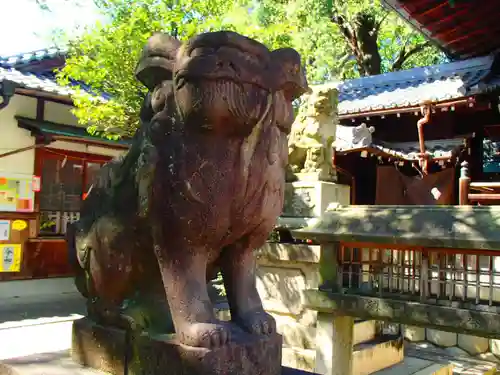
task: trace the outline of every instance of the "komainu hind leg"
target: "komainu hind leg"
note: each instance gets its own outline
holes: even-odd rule
[[[132,283],[134,270],[133,260],[134,246],[130,246],[130,239],[124,224],[112,217],[103,217],[96,221],[84,239],[78,242],[87,249],[84,264],[87,295],[87,308],[89,317],[99,323],[125,329],[131,328],[136,329],[136,324],[130,317],[123,313],[122,303],[129,296],[133,289]]]

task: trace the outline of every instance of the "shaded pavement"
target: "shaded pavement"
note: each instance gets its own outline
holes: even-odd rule
[[[0,299],[0,331],[6,322],[18,322],[29,319],[30,320],[43,318],[66,317],[76,314],[85,315],[85,300],[77,293],[53,295],[31,296],[15,298]]]

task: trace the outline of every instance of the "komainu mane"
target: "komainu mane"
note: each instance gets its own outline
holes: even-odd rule
[[[299,55],[294,49],[268,50],[264,45],[236,33],[223,31],[201,34],[182,44],[177,40],[162,33],[153,34],[145,47],[135,75],[149,90],[140,115],[140,127],[127,154],[103,167],[83,205],[80,221],[75,224],[68,236],[70,247],[76,253],[78,273],[77,284],[88,300],[89,317],[107,324],[133,323],[141,329],[167,332],[173,328],[183,344],[200,347],[217,347],[225,344],[235,335],[245,332],[253,334],[269,334],[275,332],[275,321],[264,310],[256,289],[253,250],[264,244],[282,209],[287,158],[287,136],[294,119],[292,102],[309,89]],[[223,322],[216,319],[207,290],[207,283],[219,269],[222,273],[232,316],[232,322]]]

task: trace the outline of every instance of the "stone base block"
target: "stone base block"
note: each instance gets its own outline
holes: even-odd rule
[[[163,375],[167,373],[171,375],[282,375],[281,361],[282,341],[281,335],[264,336],[246,335],[222,347],[211,350],[186,346],[177,342],[174,335],[165,335],[151,336],[147,334],[143,334],[133,339],[131,343],[127,343],[126,336],[124,331],[98,325],[87,318],[83,318],[74,322],[72,356],[73,360],[82,365],[115,375],[121,375],[127,370],[129,375]]]
[[[404,360],[404,342],[402,336],[380,336],[380,337],[370,342],[363,343],[355,346],[353,352],[353,362],[352,375],[366,375],[371,374],[401,362]]]
[[[422,327],[410,326],[404,326],[403,330],[405,339],[409,341],[416,342],[425,341],[426,337],[426,329]]]
[[[78,364],[112,374],[125,374],[125,355],[127,348],[126,336],[125,331],[99,325],[85,317],[73,322],[71,357]]]
[[[450,347],[457,345],[458,334],[451,332],[447,332],[434,329],[426,328],[426,340],[438,346],[443,347]]]
[[[487,338],[469,335],[462,334],[458,334],[458,346],[465,351],[471,355],[476,355],[484,353],[488,351],[489,347],[489,339]]]
[[[167,373],[171,375],[281,375],[281,355],[282,337],[278,335],[264,337],[245,335],[245,340],[240,342],[232,342],[222,347],[211,350],[186,346],[178,343],[172,336],[168,337],[151,337],[143,334],[137,341],[136,350],[134,354],[133,362],[130,366],[130,373],[134,375],[163,375]]]
[[[377,322],[372,320],[358,320],[360,321],[355,321],[354,325],[353,340],[353,345],[360,344],[369,341],[374,340],[377,334]]]

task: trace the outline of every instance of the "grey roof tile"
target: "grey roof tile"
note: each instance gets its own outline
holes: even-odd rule
[[[374,141],[372,145],[373,148],[380,150],[387,154],[397,156],[409,160],[419,160],[420,148],[418,142],[398,142],[398,143],[378,141]],[[460,138],[456,138],[452,139],[430,140],[425,141],[425,152],[433,158],[450,158],[461,148],[465,147],[464,140]]]
[[[354,152],[360,152],[365,150],[376,155],[411,161],[415,161],[419,160],[420,150],[418,142],[387,142],[379,140],[374,140],[369,144],[361,147],[337,149],[337,155],[343,155]],[[465,147],[464,140],[461,138],[454,138],[452,139],[431,140],[425,141],[425,152],[434,159],[439,158],[450,159],[461,149]]]
[[[68,50],[64,47],[52,47],[49,48],[33,51],[10,56],[0,57],[0,67],[9,68],[15,68],[16,66],[28,64],[34,62],[41,61],[47,59],[52,59],[58,57],[64,57]]]
[[[339,114],[343,115],[378,110],[399,108],[419,105],[423,102],[430,100],[436,102],[452,100],[488,91],[500,87],[500,77],[487,82],[483,81],[490,73],[495,56],[486,56],[467,60],[389,73],[346,81],[339,83]]]
[[[6,80],[13,82],[24,88],[37,90],[56,94],[64,96],[69,96],[74,94],[74,90],[70,88],[59,85],[52,79],[39,75],[31,73],[24,73],[14,69],[6,69],[0,67],[0,82]]]
[[[73,96],[76,92],[74,88],[60,85],[56,82],[54,73],[34,73],[24,72],[11,68],[9,69],[0,67],[0,83],[5,80],[11,81],[20,87],[54,94],[69,97]],[[91,88],[82,83],[74,83],[79,86],[86,92],[104,101],[108,100],[110,98],[105,95],[95,95]]]

